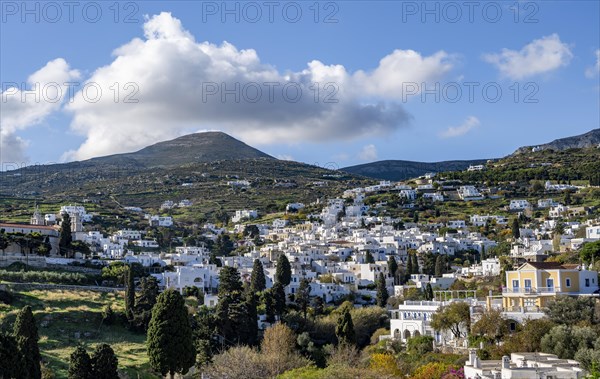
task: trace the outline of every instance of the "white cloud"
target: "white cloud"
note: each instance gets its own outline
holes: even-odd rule
[[[469,116],[461,125],[457,126],[450,127],[438,135],[442,138],[449,138],[458,137],[466,134],[480,125],[480,122],[478,118],[473,116]]]
[[[373,161],[377,160],[378,155],[376,147],[372,144],[371,144],[364,146],[361,150],[358,155],[358,158],[363,161]]]
[[[600,75],[600,49],[599,49],[595,51],[596,58],[596,62],[594,66],[588,67],[585,72],[586,77],[590,78],[594,78],[599,75]]]
[[[453,67],[453,57],[442,50],[430,56],[426,57],[421,56],[418,52],[411,50],[395,50],[394,52],[380,60],[379,65],[372,73],[366,73],[362,71],[358,71],[354,76],[360,89],[364,88],[368,94],[393,98],[401,98],[406,85],[411,84],[415,84],[420,87],[423,83],[432,82],[443,78]]]
[[[14,83],[14,86],[7,82],[3,83],[8,88],[2,92],[2,112],[0,112],[0,162],[4,164],[12,162],[21,164],[29,161],[24,151],[29,142],[19,137],[16,133],[43,122],[49,115],[61,108],[63,101],[68,94],[68,87],[64,84],[80,77],[79,72],[71,69],[64,59],[59,58],[49,62],[43,67],[29,76],[26,84]]]
[[[497,67],[502,76],[515,80],[517,80],[552,71],[564,66],[568,65],[573,56],[572,52],[567,44],[561,42],[558,34],[553,34],[533,41],[525,46],[519,51],[504,48],[500,53],[490,54],[484,54],[483,59]]]
[[[87,138],[82,145],[65,155],[65,159],[83,159],[96,156],[130,151],[198,129],[220,129],[252,144],[353,139],[364,135],[385,134],[407,125],[411,117],[400,104],[393,101],[400,96],[403,82],[425,82],[439,79],[452,68],[450,56],[442,51],[426,57],[412,50],[397,50],[382,59],[376,69],[371,72],[348,73],[343,65],[328,65],[316,60],[309,62],[306,69],[298,72],[281,72],[271,65],[261,62],[255,49],[239,50],[228,42],[218,45],[197,41],[170,12],[149,17],[144,26],[144,39],[137,38],[114,50],[115,59],[108,65],[98,68],[88,80],[106,88],[116,82],[123,86],[130,82],[138,86],[137,103],[114,102],[111,96],[104,96],[96,103],[86,102],[79,93],[67,108],[73,115],[71,129]],[[238,97],[224,94],[224,90],[237,89]],[[296,102],[291,101],[299,87],[303,92]],[[314,83],[320,83],[317,98]],[[364,96],[369,96],[370,102],[364,103]],[[260,88],[262,96],[255,96]]]
[[[276,158],[280,160],[291,161],[295,161],[295,158],[294,160],[293,156],[286,154],[280,154],[279,156],[278,154]]]

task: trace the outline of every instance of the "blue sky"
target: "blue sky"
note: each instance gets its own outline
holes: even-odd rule
[[[439,2],[433,1],[247,2],[156,1],[144,2],[83,2],[70,9],[60,3],[29,2],[25,10],[21,2],[2,2],[0,25],[0,75],[2,84],[0,154],[4,170],[15,165],[85,159],[95,156],[136,150],[149,144],[199,130],[222,130],[274,156],[323,165],[332,162],[339,167],[385,159],[428,161],[501,157],[520,147],[585,132],[600,126],[600,1]],[[102,88],[102,95],[92,99],[83,95],[82,89]],[[67,82],[73,83],[73,96],[69,99]],[[224,98],[222,89],[232,90]],[[119,87],[119,101],[113,97]]]

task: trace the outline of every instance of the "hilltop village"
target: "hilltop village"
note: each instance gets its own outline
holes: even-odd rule
[[[539,183],[521,199],[495,188],[439,181],[433,173],[412,182],[383,181],[371,186],[347,189],[338,198],[320,199],[310,204],[288,203],[282,212],[267,215],[251,209],[239,209],[226,220],[192,225],[179,224],[172,211],[194,205],[189,199],[165,199],[159,209],[148,210],[128,205],[122,209],[141,218],[144,228],[99,228],[101,216],[80,205],[63,205],[53,213],[43,214],[35,204],[30,223],[0,223],[4,288],[13,288],[66,289],[133,292],[133,298],[144,295],[151,283],[156,295],[167,290],[197,298],[192,312],[220,320],[212,329],[196,336],[196,347],[203,355],[193,372],[219,373],[214,362],[224,363],[225,346],[253,345],[275,325],[284,325],[307,339],[293,348],[318,367],[330,367],[324,359],[343,353],[325,347],[339,345],[345,337],[356,347],[385,360],[401,352],[445,355],[465,359],[449,362],[439,359],[410,366],[385,362],[367,376],[381,370],[392,376],[427,377],[427,370],[441,370],[449,378],[523,378],[543,372],[544,378],[581,378],[600,364],[597,309],[599,293],[600,223],[598,209],[582,204],[591,191],[597,196],[597,188],[549,182]],[[254,335],[243,337],[219,323],[244,323],[231,315],[233,303],[247,304],[247,299],[232,300],[223,287],[231,288],[232,274],[241,288],[252,288],[253,311],[249,312]],[[26,264],[36,272],[98,273],[93,280],[70,281],[59,276],[46,281],[18,275]],[[488,213],[463,213],[462,217],[446,217],[438,207],[444,204],[476,211],[489,202],[504,204]],[[316,321],[308,322],[307,312],[313,317],[334,317],[338,324],[332,336],[320,335]],[[339,325],[345,315],[365,335],[348,337]],[[126,317],[141,331],[148,330],[149,313],[133,322],[135,310],[126,309]],[[391,217],[385,209],[392,203],[413,217]],[[363,326],[356,313],[371,309],[375,321]],[[515,341],[536,329],[540,338],[529,345]],[[562,339],[581,339],[571,350],[559,347]],[[569,327],[560,307],[574,308]],[[239,180],[228,185],[251,187],[251,181]],[[305,365],[300,363],[278,370],[275,375]],[[484,166],[471,166],[468,171],[484,170]],[[426,207],[428,218],[420,218]],[[222,316],[226,301],[228,315]]]

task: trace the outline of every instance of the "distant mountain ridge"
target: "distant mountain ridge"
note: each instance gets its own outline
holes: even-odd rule
[[[259,158],[276,159],[271,156],[240,141],[222,132],[203,132],[183,136],[172,140],[160,142],[146,147],[138,151],[131,153],[118,154],[94,158],[83,162],[95,164],[134,164],[146,167],[157,167],[180,166],[186,164],[224,160],[255,159]]]
[[[434,172],[434,173],[450,171],[459,171],[467,169],[470,165],[479,165],[487,163],[487,159],[480,159],[476,160],[459,160],[436,162],[420,162],[400,160],[387,160],[358,165],[343,168],[340,170],[350,173],[378,179],[395,181],[404,180],[421,176],[427,173]]]
[[[461,171],[466,170],[469,166],[486,164],[489,159],[477,159],[475,160],[456,160],[436,162],[431,163],[399,160],[387,160],[346,167],[341,169],[343,171],[376,179],[397,181],[418,177],[430,172],[436,173],[440,172],[457,171]],[[561,151],[576,148],[588,148],[600,146],[600,129],[595,129],[580,135],[558,139],[546,144],[521,147],[507,157],[543,150],[552,150]]]
[[[600,144],[600,128],[598,129],[594,129],[589,132],[580,135],[557,139],[549,143],[535,146],[525,146],[518,149],[513,153],[513,155],[526,153],[543,150],[552,150],[561,151],[576,148],[583,148],[598,147]]]

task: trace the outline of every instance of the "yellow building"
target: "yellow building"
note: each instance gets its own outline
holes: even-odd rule
[[[587,270],[578,264],[561,264],[557,262],[528,262],[519,267],[516,271],[506,271],[506,285],[503,289],[502,301],[505,312],[538,312],[558,296],[598,296],[598,272]]]

